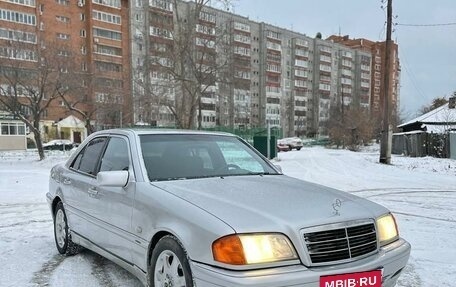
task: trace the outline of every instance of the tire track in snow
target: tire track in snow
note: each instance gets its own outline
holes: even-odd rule
[[[422,286],[422,282],[421,279],[415,269],[414,264],[409,262],[404,269],[399,278],[397,282],[397,287],[418,287]]]
[[[23,222],[19,222],[7,225],[0,225],[0,229],[13,227],[27,225],[34,223],[52,223],[52,220],[30,220]]]
[[[39,271],[34,272],[33,276],[30,282],[35,286],[50,286],[50,280],[53,273],[63,262],[65,258],[66,257],[60,254],[55,254],[51,259],[44,263]]]
[[[403,193],[409,193],[430,192],[450,192],[448,193],[456,192],[456,190],[451,189],[433,188],[416,188],[398,187],[394,187],[392,188],[376,188],[370,189],[350,190],[346,190],[346,192],[354,193],[358,193],[376,191],[395,191]],[[395,192],[393,193],[386,193],[378,194],[378,196],[392,194],[399,194]]]
[[[456,220],[440,218],[428,216],[421,215],[409,213],[395,211],[391,211],[395,214],[398,214],[411,217],[416,217],[421,218],[438,221],[450,223],[456,223]]]
[[[97,254],[93,253],[93,255],[91,259],[90,257],[92,271],[91,274],[99,281],[100,285],[100,286],[109,287],[117,287],[118,285],[114,283],[108,273],[106,266],[109,261],[103,257]]]

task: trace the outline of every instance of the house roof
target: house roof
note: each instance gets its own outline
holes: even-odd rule
[[[71,115],[63,119],[56,124],[62,128],[85,128],[85,125],[83,121],[72,115]]]
[[[410,125],[418,123],[427,124],[456,124],[456,108],[450,109],[448,103],[416,118],[409,121],[398,126],[400,128]]]

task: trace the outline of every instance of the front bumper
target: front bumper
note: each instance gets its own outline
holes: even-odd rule
[[[284,287],[288,286],[311,287],[319,287],[319,282],[320,276],[368,271],[379,269],[383,269],[383,287],[391,287],[395,285],[398,277],[409,259],[411,247],[409,243],[402,239],[380,249],[379,253],[357,261],[344,264],[330,266],[311,268],[307,268],[302,265],[247,271],[232,271],[206,265],[201,263],[191,262],[191,266],[196,286],[199,287],[240,287],[244,286],[255,287]]]

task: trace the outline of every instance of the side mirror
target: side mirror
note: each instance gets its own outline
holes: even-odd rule
[[[129,177],[129,171],[125,171],[121,170],[123,171],[107,171],[99,172],[97,175],[97,181],[100,186],[117,187],[123,187],[127,185]]]
[[[281,173],[283,173],[282,170],[281,166],[279,165],[274,165],[275,168]]]

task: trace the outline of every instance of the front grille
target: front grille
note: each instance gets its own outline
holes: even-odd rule
[[[304,238],[311,261],[315,264],[333,262],[337,261],[354,259],[361,256],[371,253],[377,250],[377,242],[375,226],[373,223],[360,225],[343,227],[335,229],[314,232],[304,233]]]

